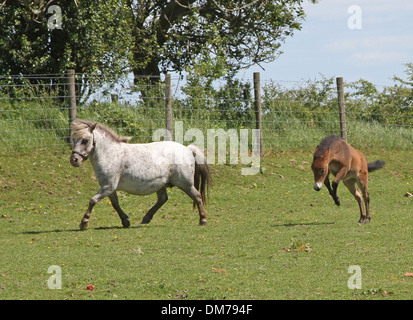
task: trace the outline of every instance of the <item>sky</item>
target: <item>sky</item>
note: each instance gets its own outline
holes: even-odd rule
[[[312,79],[319,79],[322,75],[328,78],[333,77],[343,77],[345,83],[362,79],[369,81],[376,85],[391,85],[395,83],[392,79],[395,75],[405,79],[406,63],[413,62],[413,0],[321,0],[316,4],[304,0],[303,6],[306,13],[306,19],[302,23],[302,29],[286,40],[281,49],[284,53],[271,63],[262,64],[263,70],[260,66],[255,66],[239,73],[239,77],[252,78],[252,72],[260,72],[260,80],[289,81],[298,81]]]

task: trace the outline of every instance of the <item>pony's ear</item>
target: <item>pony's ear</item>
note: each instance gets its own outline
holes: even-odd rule
[[[323,158],[324,156],[325,158],[329,156],[330,150],[330,148],[327,148],[326,152],[323,154]]]
[[[318,151],[319,147],[319,145],[317,145],[314,152],[315,153]]]
[[[120,138],[120,142],[128,143],[132,138],[133,137],[120,137],[119,140]]]
[[[95,123],[89,127],[89,131],[92,133],[95,128],[96,128],[97,124],[98,123]]]

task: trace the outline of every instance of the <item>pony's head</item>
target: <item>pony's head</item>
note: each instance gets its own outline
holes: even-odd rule
[[[70,157],[70,162],[73,166],[78,167],[82,164],[82,162],[88,159],[89,155],[93,152],[94,144],[93,132],[98,124],[89,121],[81,120],[75,120],[71,125],[71,140],[73,144],[73,148],[72,153]]]
[[[314,174],[314,182],[315,180],[314,188],[317,192],[318,191],[322,188],[323,184],[324,181],[328,174],[329,156],[330,151],[329,147],[324,153],[318,152],[319,150],[319,146],[317,146],[314,153],[313,163],[312,163],[311,167]]]

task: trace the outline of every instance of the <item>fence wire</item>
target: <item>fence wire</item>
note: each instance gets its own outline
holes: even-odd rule
[[[50,152],[67,152],[69,148],[69,113],[70,107],[69,83],[67,74],[51,74],[46,75],[0,76],[0,155],[4,156],[42,150]],[[340,134],[340,121],[338,111],[337,89],[331,78],[317,81],[261,81],[262,134],[264,151],[297,150],[312,150],[325,135]],[[160,128],[165,128],[165,79],[144,76],[137,78],[132,76],[116,79],[78,74],[75,81],[77,110],[77,117],[97,121],[109,126],[120,134],[133,137],[132,142],[151,142],[153,133]],[[201,130],[206,138],[208,130],[251,129],[256,128],[253,79],[241,79],[207,85],[174,77],[172,81],[172,119],[174,123],[181,121],[184,132],[194,128]],[[413,149],[413,88],[382,88],[375,96],[362,94],[351,84],[345,84],[345,96],[347,139],[352,144],[363,147]]]

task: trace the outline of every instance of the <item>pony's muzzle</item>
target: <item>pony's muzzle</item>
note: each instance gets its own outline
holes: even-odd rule
[[[314,187],[314,188],[316,191],[320,191],[322,187],[323,184],[320,182],[315,182]]]
[[[72,154],[70,157],[70,161],[71,165],[75,167],[79,167],[81,164],[83,160],[83,159],[80,155],[73,153]]]
[[[77,151],[73,150],[70,159],[70,161],[73,166],[78,167],[80,166],[82,162],[88,159],[88,155]]]

